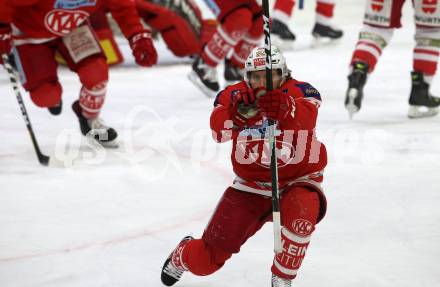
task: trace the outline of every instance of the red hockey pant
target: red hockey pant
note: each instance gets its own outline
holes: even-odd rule
[[[58,80],[57,72],[58,64],[54,57],[57,51],[62,55],[70,69],[78,74],[80,81],[85,88],[92,90],[96,86],[108,80],[108,66],[102,52],[97,54],[92,55],[76,63],[74,62],[60,38],[41,44],[27,44],[16,46],[14,54],[21,81],[25,89],[30,92],[31,99],[37,106],[44,107],[49,107],[57,105],[61,101],[62,88]]]
[[[183,262],[193,274],[201,276],[212,274],[222,267],[226,261],[231,257],[233,253],[238,253],[241,246],[263,226],[267,222],[272,220],[272,215],[271,198],[255,194],[239,191],[229,187],[225,192],[218,205],[201,239],[192,240],[186,246],[183,251]],[[317,192],[309,188],[299,186],[288,189],[284,192],[281,198],[281,219],[283,227],[293,233],[297,233],[297,228],[294,223],[300,220],[309,222],[308,232],[312,232],[318,220],[320,208],[320,200]],[[273,266],[272,272],[277,273]],[[288,241],[283,238],[283,242]]]

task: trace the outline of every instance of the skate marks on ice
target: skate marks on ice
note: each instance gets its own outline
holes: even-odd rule
[[[207,208],[207,209],[195,212],[187,216],[183,217],[180,215],[176,218],[168,220],[164,220],[163,224],[154,224],[154,226],[146,227],[137,233],[127,234],[107,240],[86,242],[81,244],[64,246],[57,249],[46,250],[38,252],[32,252],[20,254],[5,256],[0,257],[0,264],[10,262],[36,258],[42,257],[53,256],[65,253],[69,253],[88,249],[96,247],[103,248],[109,245],[122,244],[134,240],[150,237],[154,238],[156,236],[173,230],[182,228],[195,222],[204,222],[210,214],[211,210]]]

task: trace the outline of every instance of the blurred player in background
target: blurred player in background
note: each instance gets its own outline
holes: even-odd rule
[[[1,0],[0,5],[0,53],[5,54],[9,53],[12,38],[14,57],[23,87],[28,91],[33,102],[40,107],[48,108],[51,114],[56,115],[60,114],[62,109],[62,88],[57,75],[57,63],[54,58],[56,52],[62,55],[70,69],[78,74],[82,86],[78,100],[73,103],[72,107],[79,120],[81,131],[85,136],[91,133],[96,140],[103,144],[113,143],[117,136],[117,132],[112,128],[103,124],[99,117],[105,98],[108,78],[108,66],[104,55],[93,30],[90,26],[88,19],[93,13],[101,9],[101,5],[106,5],[119,25],[123,33],[128,40],[136,62],[142,66],[153,66],[157,61],[157,54],[152,42],[150,31],[144,28],[141,23],[133,1],[105,0],[25,0],[21,1]]]
[[[255,48],[246,60],[244,80],[236,84],[229,86],[218,94],[210,120],[214,138],[218,142],[226,142],[232,140],[231,160],[236,177],[232,185],[225,190],[200,240],[189,236],[184,238],[165,261],[161,275],[162,282],[168,286],[174,285],[186,270],[198,276],[209,275],[219,270],[232,255],[240,252],[240,247],[267,222],[272,221],[271,175],[268,137],[266,133],[269,119],[277,122],[277,130],[281,133],[277,137],[279,184],[283,251],[275,255],[271,269],[273,287],[291,287],[291,281],[295,278],[303,260],[316,224],[325,216],[326,202],[321,186],[323,179],[323,171],[327,163],[327,156],[325,146],[317,140],[314,132],[321,100],[319,92],[307,82],[302,82],[292,78],[284,57],[278,48],[272,46],[273,91],[266,91],[265,48]]]
[[[272,26],[271,31],[273,43],[284,49],[291,49],[294,45],[296,38],[295,34],[289,29],[289,22],[293,12],[296,1],[292,0],[276,0],[272,16]],[[335,4],[335,0],[316,0],[316,9],[315,24],[312,30],[312,34],[315,39],[328,39],[333,40],[341,38],[343,34],[342,30],[338,29],[331,25]]]
[[[202,14],[198,6],[192,0],[170,1],[135,0],[135,2],[138,13],[145,24],[151,29],[154,35],[160,34],[168,49],[177,57],[183,57],[197,55],[201,52],[201,48],[216,30],[217,25],[217,21],[210,19],[203,19]],[[103,6],[100,11],[93,14],[90,19],[91,24],[99,39],[103,50],[107,58],[107,64],[114,65],[124,62],[123,56],[115,38],[117,28],[112,25],[107,16],[109,16],[108,9]]]
[[[240,81],[243,77],[243,70],[245,61],[251,50],[260,43],[263,35],[262,12],[261,6],[254,0],[214,0],[206,2],[217,18],[219,25],[217,29],[204,46],[201,52],[192,65],[192,70],[188,78],[209,97],[214,97],[218,92],[220,88],[217,73],[217,67],[222,61],[225,64],[224,75],[226,81],[233,82]]]
[[[363,89],[369,74],[373,72],[382,52],[391,40],[394,30],[401,27],[402,7],[406,0],[367,0],[363,27],[360,32],[358,41],[351,59],[348,88],[346,93],[345,106],[351,117],[360,110],[363,97]],[[415,46],[413,50],[413,70],[410,77],[412,85],[409,98],[409,105],[408,118],[416,118],[432,116],[437,115],[440,98],[432,96],[429,91],[432,80],[436,72],[440,48],[440,0],[414,0],[412,4],[414,9],[415,35]]]

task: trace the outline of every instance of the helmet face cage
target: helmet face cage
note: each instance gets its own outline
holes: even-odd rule
[[[251,72],[256,71],[261,71],[266,69],[265,62],[266,64],[266,55],[264,47],[257,47],[252,50],[245,63],[244,78],[248,86],[250,87],[249,81],[250,77],[249,76]],[[286,61],[280,50],[275,46],[271,46],[272,69],[281,71],[282,82],[286,79],[289,73],[287,68]]]

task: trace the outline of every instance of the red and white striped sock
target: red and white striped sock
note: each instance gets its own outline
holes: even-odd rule
[[[437,68],[438,59],[440,54],[440,47],[434,43],[436,43],[440,37],[440,29],[427,28],[423,28],[417,27],[415,37],[416,41],[416,45],[413,51],[413,70],[424,74],[424,79],[426,83],[431,83],[432,79],[436,72]]]
[[[294,0],[276,0],[274,6],[272,17],[277,20],[287,25],[293,13],[295,2]]]
[[[84,85],[81,89],[80,93],[79,104],[82,110],[82,114],[85,118],[89,119],[93,119],[97,118],[103,105],[105,99],[107,82],[97,85],[91,89],[87,89]]]
[[[307,248],[310,242],[311,234],[303,236],[299,235],[288,230],[287,228],[283,227],[282,230],[282,239],[283,251],[275,256],[271,270],[273,274],[274,274],[282,278],[294,279],[295,278],[307,251]]]
[[[245,7],[235,10],[225,18],[224,22],[217,28],[217,30],[205,46],[201,54],[202,59],[210,66],[215,67],[225,58],[228,53],[245,35],[251,28],[253,23],[252,19],[253,15],[252,11],[251,11]]]
[[[330,26],[331,22],[331,20],[333,17],[333,13],[335,5],[334,0],[319,0],[317,1],[316,10],[316,23],[318,23],[326,26]]]
[[[210,66],[214,67],[218,65],[225,57],[230,50],[237,44],[237,40],[233,38],[226,32],[224,30],[221,25],[219,26],[209,42],[207,43],[202,52],[201,56],[206,63]]]
[[[351,64],[358,61],[368,63],[369,67],[369,72],[373,71],[381,55],[383,50],[387,45],[393,34],[394,29],[390,28],[378,28],[367,25],[364,25],[359,35],[359,39],[356,45],[355,50],[352,56]]]
[[[230,59],[233,64],[243,69],[244,67],[245,62],[247,58],[251,52],[256,46],[260,44],[261,40],[261,37],[256,38],[252,38],[248,35],[246,35],[234,48],[232,55]]]

